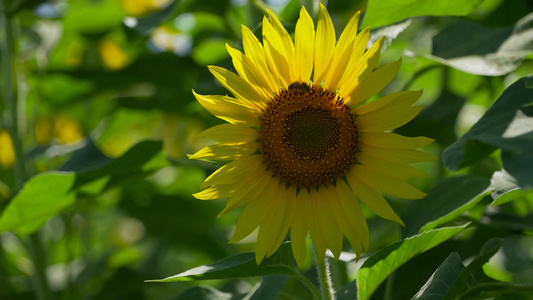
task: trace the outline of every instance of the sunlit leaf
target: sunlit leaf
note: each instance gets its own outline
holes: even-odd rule
[[[370,0],[368,3],[368,9],[363,24],[374,27],[378,27],[394,23],[411,17],[432,15],[437,16],[453,15],[458,16],[469,15],[483,0],[466,0],[458,2],[452,2],[444,0],[416,0],[412,1],[394,0]]]
[[[488,27],[469,21],[464,21],[454,22],[437,34],[433,39],[433,50],[431,58],[459,70],[473,74],[493,76],[502,75],[506,74],[516,69],[522,61],[533,49],[533,29],[532,24],[533,14],[530,14],[518,21],[515,27],[497,28]]]
[[[458,277],[461,272],[465,267],[462,262],[457,252],[452,252],[433,274],[431,277],[422,288],[411,300],[436,300],[444,298],[450,287]]]
[[[218,279],[237,278],[261,276],[272,275],[277,275],[298,276],[299,274],[296,268],[289,243],[284,243],[275,254],[265,260],[258,266],[255,260],[255,254],[251,252],[242,253],[228,257],[214,263],[197,267],[170,277],[158,280],[149,280],[146,282],[167,282],[184,281],[199,280]]]
[[[529,195],[533,194],[533,191],[530,190],[526,191],[522,190],[515,179],[508,173],[504,170],[493,173],[491,180],[491,185],[493,189],[491,195],[494,201],[490,206],[497,206],[517,199],[521,199]]]
[[[358,299],[363,300],[369,299],[381,283],[395,270],[413,257],[430,249],[449,239],[464,230],[469,224],[461,226],[440,228],[428,231],[412,237],[394,243],[380,250],[371,256],[363,263],[356,276],[356,280],[358,291]]]
[[[491,153],[495,148],[501,148],[506,159],[503,160],[504,167],[518,182],[522,186],[528,184],[533,186],[533,176],[527,163],[533,152],[533,105],[533,75],[519,80],[506,89],[480,120],[465,134],[461,138],[446,149],[443,154],[444,165],[450,169],[455,170],[469,165]],[[511,162],[511,168],[506,167],[506,162]]]
[[[27,182],[22,189],[13,199],[2,213],[0,217],[0,232],[10,231],[22,234],[28,234],[32,233],[36,230],[50,218],[61,212],[65,208],[72,204],[76,199],[75,194],[72,189],[75,179],[74,173],[58,172],[47,172],[36,175]]]

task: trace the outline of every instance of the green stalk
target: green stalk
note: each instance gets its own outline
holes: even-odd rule
[[[333,286],[332,284],[331,275],[329,269],[329,263],[327,258],[324,258],[324,260],[321,264],[317,265],[318,272],[322,297],[323,300],[333,300],[335,299]]]
[[[321,295],[320,293],[314,284],[312,283],[306,278],[302,275],[298,273],[296,277],[298,279],[311,291],[313,295],[316,300],[320,300],[321,299]]]
[[[1,71],[3,83],[3,97],[5,102],[6,110],[2,116],[8,131],[11,137],[16,159],[14,167],[15,186],[15,190],[20,190],[28,177],[26,169],[22,143],[19,136],[18,121],[17,96],[15,63],[15,52],[13,16],[9,14],[9,0],[1,0],[0,7],[2,21],[0,26],[3,30],[3,43],[0,45],[2,50],[2,66]],[[32,276],[37,297],[40,300],[46,300],[53,299],[51,291],[50,292],[45,272],[45,262],[43,248],[38,234],[34,233],[30,237],[29,251],[34,264],[34,276]]]

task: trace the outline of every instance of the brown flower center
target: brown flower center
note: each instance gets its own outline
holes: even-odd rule
[[[275,95],[269,103],[262,116],[259,128],[260,140],[260,151],[270,170],[287,184],[302,188],[314,187],[330,183],[342,176],[355,162],[357,150],[358,134],[355,118],[350,109],[336,93],[326,90],[320,86],[299,82],[295,82]]]

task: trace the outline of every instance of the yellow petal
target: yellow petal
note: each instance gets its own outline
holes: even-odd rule
[[[199,137],[208,138],[219,142],[230,143],[249,142],[247,141],[258,140],[259,136],[258,132],[250,127],[230,124],[222,124],[210,128],[206,130],[199,134]]]
[[[279,186],[279,180],[274,178],[269,181],[267,187],[262,194],[261,194],[255,199],[246,205],[240,215],[236,225],[235,231],[229,243],[234,243],[239,241],[251,234],[261,223],[271,207],[272,207],[273,197],[277,194],[277,190]]]
[[[256,67],[261,73],[268,84],[269,88],[268,90],[276,93],[279,89],[278,81],[272,77],[272,72],[269,68],[266,58],[264,49],[262,45],[256,37],[248,28],[243,25],[241,28],[243,46],[246,56],[249,57]]]
[[[202,95],[196,94],[193,90],[193,93],[199,103],[208,111],[213,115],[230,123],[235,124],[244,124],[250,127],[259,125],[258,112],[251,109],[247,106],[243,106],[243,103],[237,99],[225,96],[213,95]]]
[[[290,230],[291,242],[292,250],[296,261],[299,267],[302,267],[305,261],[307,254],[307,250],[306,239],[308,231],[308,217],[310,213],[308,207],[309,199],[309,195],[306,190],[302,190],[298,195],[295,200],[297,201],[292,225]]]
[[[361,141],[365,144],[370,145],[375,147],[397,149],[410,149],[419,148],[427,145],[433,142],[435,140],[425,137],[408,137],[400,135],[395,133],[387,132],[370,132],[368,133],[361,133]]]
[[[375,68],[379,60],[381,50],[384,42],[384,38],[381,38],[377,41],[362,55],[361,55],[365,49],[368,42],[370,28],[367,27],[359,34],[354,42],[354,54],[353,59],[348,62],[345,73],[340,81],[339,87],[342,94],[345,98],[350,98],[354,90],[358,89],[360,84],[365,81]],[[360,55],[359,57],[354,55]]]
[[[258,150],[259,146],[259,143],[255,141],[249,141],[251,142],[239,143],[221,143],[208,146],[200,150],[191,156],[190,155],[190,159],[205,159],[217,161],[229,161],[241,158],[242,157],[247,156]]]
[[[366,152],[361,152],[357,158],[358,162],[362,164],[370,167],[387,174],[391,176],[399,179],[404,180],[415,178],[419,178],[427,176],[426,174],[419,170],[413,167],[408,165],[395,163],[390,161],[381,159],[381,157],[377,157],[372,154],[374,153]]]
[[[313,42],[315,39],[315,33],[313,21],[303,5],[300,11],[300,17],[297,22],[295,30],[295,54],[297,73],[296,71],[297,80],[308,82],[310,78],[313,68],[313,62],[314,46]]]
[[[279,44],[282,48],[281,49],[282,53],[287,60],[293,82],[296,78],[294,73],[296,69],[295,64],[294,51],[295,51],[293,42],[289,34],[281,23],[279,19],[269,10],[267,10],[270,20],[272,27],[276,33],[274,36],[276,36],[274,44],[277,45]],[[279,36],[279,41],[277,40]]]
[[[353,90],[350,94],[350,104],[354,105],[366,100],[375,94],[381,91],[385,86],[389,84],[399,71],[401,64],[401,57],[398,61],[391,63],[376,69]]]
[[[231,194],[228,200],[224,209],[217,217],[218,218],[222,217],[230,210],[239,207],[248,203],[259,197],[259,195],[263,193],[272,176],[272,175],[269,171],[258,169],[259,174],[254,176],[252,172],[251,174],[244,178],[249,178],[248,180],[240,181],[245,183],[241,184],[241,188],[235,189]]]
[[[365,183],[358,175],[353,172],[349,172],[346,176],[351,188],[355,193],[360,201],[366,205],[369,209],[382,218],[394,221],[404,226],[403,222],[397,215],[393,210],[388,203],[378,191]]]
[[[358,257],[361,252],[361,243],[366,250],[369,244],[369,234],[368,227],[359,203],[350,187],[342,180],[337,180],[337,187],[338,199],[340,206],[340,208],[347,220],[349,225],[347,232],[345,233],[353,248]]]
[[[320,4],[320,11],[316,34],[314,58],[314,77],[313,82],[316,84],[321,84],[331,67],[331,61],[334,52],[336,39],[335,30],[329,14],[323,4]]]
[[[321,222],[319,215],[324,212],[318,211],[318,205],[317,201],[321,200],[319,198],[315,189],[311,189],[310,194],[308,200],[309,212],[308,221],[309,227],[309,231],[311,238],[312,242],[314,246],[317,257],[317,263],[321,263],[324,258],[327,245],[325,238],[322,233],[320,228]],[[307,192],[306,190],[302,192]]]
[[[358,11],[350,20],[340,36],[334,51],[334,53],[331,67],[332,67],[336,70],[334,72],[330,72],[325,80],[325,85],[330,87],[330,90],[337,90],[338,84],[346,70],[346,66],[348,65],[350,61],[355,59],[352,55],[352,51],[354,50],[354,41],[357,36],[357,31],[359,19],[360,12]]]
[[[252,87],[249,83],[241,78],[237,75],[231,72],[226,69],[216,66],[207,66],[216,79],[229,91],[236,97],[244,103],[249,107],[253,109],[263,109],[265,106],[265,102],[269,99],[265,99],[262,95],[258,93],[256,89]]]
[[[229,197],[235,190],[236,186],[234,185],[215,185],[217,186],[212,186],[200,192],[193,194],[194,197],[200,200],[208,200],[221,199]]]
[[[359,147],[362,152],[370,153],[374,156],[389,161],[402,164],[408,164],[422,162],[433,161],[437,159],[431,154],[414,149],[396,149],[380,148],[361,143]]]
[[[272,25],[265,16],[263,19],[263,42],[267,61],[271,69],[278,73],[275,76],[278,80],[279,85],[286,87],[296,79],[291,74],[290,64],[285,53],[284,42]]]
[[[392,103],[401,102],[405,104],[403,105],[409,106],[414,103],[420,98],[422,94],[422,90],[417,91],[403,91],[395,92],[385,96],[379,98],[371,102],[366,103],[359,106],[353,109],[353,112],[357,114],[366,114],[383,108]]]
[[[360,131],[385,131],[393,129],[403,125],[410,121],[419,113],[422,108],[421,106],[411,106],[421,96],[421,91],[416,92],[410,92],[396,93],[391,97],[382,97],[372,102],[357,107],[352,110],[357,116],[357,122]]]
[[[226,164],[218,169],[214,172],[202,183],[201,188],[205,188],[212,185],[219,185],[230,184],[242,181],[242,178],[246,178],[248,175],[246,174],[252,174],[261,166],[262,162],[262,157],[259,155],[250,155],[233,161]]]
[[[361,181],[375,189],[383,193],[400,198],[407,199],[419,199],[424,197],[427,195],[403,181],[390,176],[384,173],[382,173],[373,168],[363,165],[356,165],[351,172],[346,175],[349,183],[352,184],[348,178],[349,174],[357,177]],[[357,190],[352,186],[352,188],[357,194]]]
[[[257,69],[251,60],[240,51],[226,44],[226,48],[232,59],[233,64],[237,72],[241,78],[249,82],[251,86],[255,89],[257,93],[261,95],[264,99],[269,99],[273,95],[271,94],[278,91],[271,90],[267,81],[264,77],[262,72]]]

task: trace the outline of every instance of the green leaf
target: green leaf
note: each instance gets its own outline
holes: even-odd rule
[[[378,27],[391,24],[411,17],[432,15],[437,16],[453,15],[462,16],[470,14],[483,0],[476,0],[450,1],[442,0],[413,0],[409,1],[399,0],[369,0],[367,12],[362,26]]]
[[[482,266],[498,251],[502,244],[503,240],[498,238],[493,238],[486,243],[482,248],[479,255],[475,259],[471,261],[461,273],[457,279],[450,288],[444,299],[455,299],[463,290],[468,284],[470,278],[474,272],[482,271]]]
[[[423,287],[411,300],[435,300],[444,298],[450,287],[458,277],[461,272],[465,267],[456,251],[452,252],[433,274]]]
[[[495,76],[504,75],[515,70],[520,65],[522,61],[533,49],[533,14],[530,14],[518,21],[514,27],[499,28],[487,27],[471,21],[460,21],[453,23],[434,36],[433,41],[433,49],[432,54],[429,58],[445,64],[462,71],[473,74],[480,75]]]
[[[368,258],[363,264],[357,273],[356,280],[358,291],[358,299],[363,300],[369,299],[381,283],[395,270],[413,257],[430,249],[440,244],[466,229],[469,224],[455,227],[448,227],[436,229],[399,241],[380,250]]]
[[[489,192],[489,180],[483,177],[471,176],[458,176],[446,178],[430,189],[427,196],[420,200],[411,202],[409,206],[402,212],[402,219],[406,225],[402,233],[404,237],[411,236],[420,232],[426,231],[448,222],[458,217],[481,201]]]
[[[11,231],[21,234],[29,234],[35,231],[50,218],[59,213],[65,208],[70,205],[75,201],[75,194],[72,189],[75,179],[74,173],[56,172],[46,172],[37,175],[28,180],[22,189],[13,199],[2,213],[0,220],[0,233],[7,231]]]
[[[281,289],[285,284],[288,278],[285,276],[264,276],[266,277],[261,277],[251,290],[243,299],[250,300],[273,300],[278,299],[278,295]]]
[[[444,165],[453,171],[467,166],[485,157],[497,148],[501,148],[508,155],[518,160],[524,155],[533,152],[533,76],[528,76],[519,80],[507,88],[476,124],[458,140],[447,148],[443,154]],[[511,170],[503,165],[509,173],[518,180],[520,185],[533,184],[526,160]]]
[[[229,57],[226,47],[227,40],[218,38],[214,38],[212,39],[208,39],[195,46],[192,53],[192,57],[199,65],[203,65],[216,64]]]
[[[103,177],[107,178],[105,187],[109,187],[133,176],[145,176],[150,172],[168,165],[168,163],[162,152],[162,141],[142,141],[132,147],[120,157],[101,167],[83,172],[76,175],[74,187],[77,188],[92,182]]]
[[[492,191],[491,195],[494,201],[492,202],[491,206],[497,206],[518,199],[523,199],[528,196],[533,194],[533,191],[530,190],[526,191],[522,190],[518,184],[516,179],[504,170],[493,173],[491,180]]]
[[[445,146],[452,144],[457,138],[455,132],[455,128],[457,117],[465,102],[465,99],[453,93],[446,89],[444,89],[437,99],[430,105],[424,108],[419,115],[410,122],[403,126],[395,130],[396,133],[408,136],[424,136],[435,139],[435,142]]]
[[[192,299],[199,300],[227,300],[234,299],[232,294],[228,293],[222,292],[214,288],[207,286],[196,286],[187,290],[177,297],[176,300],[188,300]]]
[[[357,299],[357,286],[355,282],[351,281],[344,285],[341,289],[337,291],[335,295],[337,300],[350,300]]]
[[[255,260],[255,254],[251,252],[242,253],[228,257],[214,263],[197,267],[170,277],[158,280],[149,280],[146,282],[165,282],[186,281],[197,280],[220,279],[237,278],[263,276],[270,275],[284,275],[296,277],[300,276],[296,268],[289,243],[284,243],[275,254],[265,260],[258,266]]]
[[[391,44],[393,39],[397,38],[397,36],[407,28],[411,24],[411,20],[405,20],[405,21],[392,25],[383,27],[376,30],[372,30],[369,37],[369,43],[373,43],[377,41],[380,37],[385,37],[384,43],[382,48],[382,52]]]

